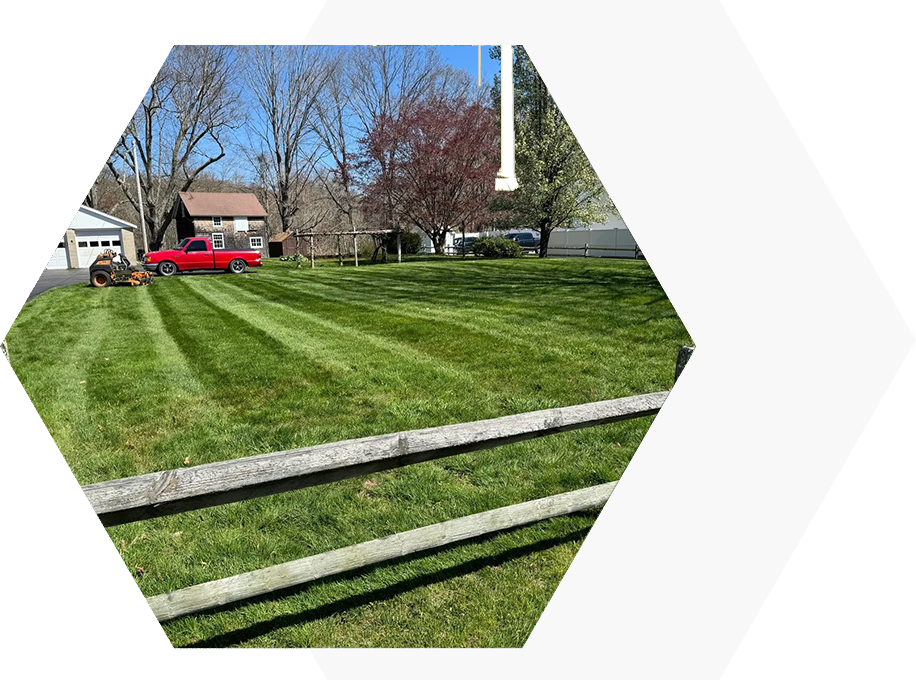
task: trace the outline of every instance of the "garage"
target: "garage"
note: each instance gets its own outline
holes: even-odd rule
[[[69,266],[68,256],[65,239],[58,243],[53,254],[46,267],[46,269],[67,269]]]
[[[80,206],[64,236],[63,240],[59,242],[46,267],[48,269],[88,268],[98,255],[107,250],[122,255],[132,262],[137,261],[134,233],[137,227],[129,222],[98,210],[84,206]]]
[[[117,254],[124,254],[121,236],[120,232],[115,232],[88,230],[80,230],[76,232],[77,252],[79,267],[89,267],[97,256],[103,252],[110,250]]]

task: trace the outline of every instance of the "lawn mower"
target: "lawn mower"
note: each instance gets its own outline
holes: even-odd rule
[[[98,256],[90,267],[89,279],[92,286],[98,288],[107,287],[111,285],[128,284],[132,286],[153,284],[153,274],[137,266],[133,266],[122,254],[116,254],[112,251],[105,251]]]

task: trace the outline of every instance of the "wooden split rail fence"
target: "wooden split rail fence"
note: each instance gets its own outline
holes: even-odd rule
[[[290,491],[477,450],[483,450],[558,433],[654,415],[664,404],[668,391],[507,416],[492,419],[355,439],[125,478],[81,487],[104,526],[112,526]],[[455,519],[290,562],[146,598],[160,622],[203,611],[370,565],[562,515],[602,506],[617,483],[613,482]]]

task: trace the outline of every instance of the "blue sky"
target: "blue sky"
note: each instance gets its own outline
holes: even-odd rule
[[[476,46],[458,45],[460,46],[436,46],[445,61],[456,67],[466,69],[476,81],[478,70],[478,51]],[[484,85],[492,84],[493,77],[498,71],[500,67],[499,61],[490,59],[488,55],[489,46],[482,46],[481,53],[482,81]]]

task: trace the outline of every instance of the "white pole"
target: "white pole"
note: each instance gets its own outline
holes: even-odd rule
[[[145,221],[141,188],[135,143],[132,143],[132,147],[136,182],[137,186],[138,202],[141,224],[141,228],[143,239],[144,253],[148,253],[149,249],[147,235],[147,231],[145,225]]]
[[[501,166],[496,178],[495,187],[496,191],[513,191],[519,186],[515,174],[515,147],[514,114],[513,59],[513,45],[501,45]]]

